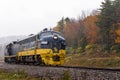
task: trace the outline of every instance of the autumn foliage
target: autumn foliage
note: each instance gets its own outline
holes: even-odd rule
[[[97,16],[95,15],[92,15],[88,16],[83,19],[84,18],[79,18],[78,20],[74,19],[65,18],[65,19],[63,18],[59,21],[56,27],[54,27],[54,30],[58,31],[64,34],[64,36],[67,42],[67,46],[71,47],[76,48],[80,47],[85,48],[86,45],[89,44],[95,44],[97,40],[99,31],[99,27],[97,27],[95,22],[97,21]]]
[[[98,35],[99,29],[97,25],[95,24],[97,20],[97,16],[96,15],[92,16],[93,15],[89,16],[86,18],[84,23],[85,27],[84,32],[87,40],[89,44],[94,44],[96,41],[98,37]]]
[[[81,15],[78,19],[71,18],[73,19],[63,17],[53,29],[62,33],[63,33],[64,36],[66,40],[67,44],[68,47],[72,47],[74,49],[80,49],[84,50],[86,46],[90,45],[89,49],[91,47],[93,46],[90,46],[94,44],[101,47],[102,45],[101,50],[105,49],[103,50],[109,52],[111,51],[109,50],[118,49],[119,52],[120,50],[120,18],[120,0],[113,0],[115,1],[109,0],[103,0],[105,1],[101,3],[101,8],[99,10],[95,10],[88,16],[84,15],[86,14]],[[115,47],[118,46],[117,48]]]

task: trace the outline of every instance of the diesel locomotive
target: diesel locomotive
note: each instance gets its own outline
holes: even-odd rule
[[[16,41],[12,41],[14,42],[8,44],[7,46],[6,44],[5,52],[4,61],[7,63],[29,63],[38,64],[42,65],[40,64],[51,65],[61,65],[63,64],[65,59],[66,53],[65,49],[66,45],[64,37],[58,32],[51,30],[44,29],[44,30],[39,33],[35,35],[32,35],[24,39]]]

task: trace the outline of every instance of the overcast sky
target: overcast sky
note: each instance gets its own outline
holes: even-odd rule
[[[76,18],[81,15],[81,11],[87,11],[89,12],[95,9],[96,9],[100,8],[101,2],[105,1],[103,0],[0,0],[0,37],[6,36],[19,35],[23,35],[36,34],[46,27],[49,28],[53,28],[62,17]]]

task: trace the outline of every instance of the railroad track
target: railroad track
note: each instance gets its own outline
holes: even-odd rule
[[[57,66],[60,67],[67,68],[80,69],[81,69],[94,70],[98,70],[111,71],[120,71],[120,69],[110,68],[100,68],[88,67],[81,67],[69,66]]]
[[[120,69],[120,68],[100,68],[88,67],[74,66],[52,66],[44,65],[40,65],[26,64],[10,64],[6,63],[4,64],[13,65],[19,65],[17,66],[22,65],[27,66],[31,66],[35,67],[36,66],[50,68],[48,67],[53,68],[60,68],[71,69],[69,68],[74,69],[82,69],[93,70],[97,70],[110,71],[118,71],[119,73]]]
[[[41,65],[43,66],[38,65],[34,65],[30,64],[29,65],[21,64],[8,64],[4,63],[0,65],[0,69],[4,69],[9,71],[16,72],[21,70],[28,74],[28,75],[38,77],[45,77],[52,78],[54,79],[52,80],[62,80],[60,79],[57,78],[63,78],[65,75],[65,74],[69,75],[72,79],[73,80],[120,80],[120,69],[104,68],[95,68],[83,67],[67,66],[49,66]],[[55,79],[54,78],[56,77],[58,77]]]

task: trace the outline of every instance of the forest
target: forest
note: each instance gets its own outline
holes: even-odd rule
[[[86,15],[86,12],[83,11],[81,15],[77,19],[73,18],[65,17],[67,18],[63,17],[59,20],[57,24],[53,29],[62,33],[66,40],[67,47],[66,49],[72,53],[79,53],[83,52],[88,49],[95,50],[102,52],[109,52],[107,53],[114,52],[120,52],[120,0],[103,0],[105,1],[101,3],[100,7],[101,8],[97,10],[93,10],[89,15]]]

